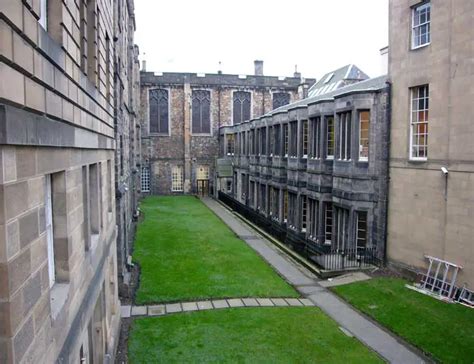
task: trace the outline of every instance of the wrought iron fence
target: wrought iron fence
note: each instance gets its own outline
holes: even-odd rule
[[[285,227],[280,224],[275,222],[259,213],[248,206],[237,201],[232,197],[220,191],[218,195],[219,200],[244,217],[260,227],[267,232],[286,244],[290,244],[298,250],[298,252],[315,263],[323,269],[329,271],[340,271],[381,265],[383,261],[378,257],[376,247],[360,248],[350,248],[338,249],[334,248],[329,245],[315,243],[303,237],[298,237],[294,234],[287,232]]]

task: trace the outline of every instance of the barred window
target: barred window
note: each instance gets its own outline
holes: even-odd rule
[[[429,109],[429,88],[428,84],[423,86],[417,87],[411,89],[411,101],[412,99],[411,108],[411,139],[410,158],[413,159],[425,160],[428,156],[428,125],[429,115],[428,117]]]
[[[357,250],[362,250],[366,248],[367,244],[367,212],[365,211],[357,211],[356,214],[356,220],[357,218],[356,225],[356,246]]]
[[[169,134],[169,104],[168,102],[169,98],[168,94],[168,90],[162,89],[153,89],[149,91],[149,123],[150,133]]]
[[[176,166],[172,168],[172,192],[182,192],[183,190],[183,168],[180,166]]]
[[[325,240],[325,244],[331,244],[332,240],[332,234],[333,216],[332,203],[330,202],[326,202],[324,208],[325,208],[324,213],[324,224]]]
[[[296,229],[297,225],[297,219],[296,221],[297,215],[297,195],[294,193],[288,193],[288,226],[292,229]]]
[[[302,232],[306,232],[307,226],[307,197],[303,195],[301,197],[301,230]]]
[[[284,124],[283,127],[283,140],[284,144],[283,153],[284,157],[286,157],[288,156],[289,146],[289,126],[288,124]]]
[[[208,134],[211,132],[210,125],[210,91],[204,90],[192,90],[192,133],[197,134]]]
[[[275,92],[277,93],[273,93],[273,109],[275,109],[288,104],[290,103],[290,95],[289,93],[281,92]]]
[[[369,149],[369,142],[370,120],[370,111],[360,111],[359,114],[359,160],[364,161],[368,161]]]
[[[414,49],[426,45],[430,43],[430,10],[431,6],[429,2],[421,5],[417,6],[412,9],[412,49]]]
[[[236,124],[244,122],[251,119],[251,115],[250,109],[251,107],[251,96],[250,92],[242,91],[235,91],[233,94],[233,123]]]
[[[302,148],[303,158],[307,158],[308,154],[308,122],[309,121],[306,120],[302,121]]]
[[[143,166],[141,172],[141,192],[150,192],[150,168],[147,166]]]

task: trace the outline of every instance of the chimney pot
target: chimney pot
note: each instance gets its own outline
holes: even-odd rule
[[[263,76],[263,61],[261,60],[255,60],[254,62],[255,72],[255,76]]]

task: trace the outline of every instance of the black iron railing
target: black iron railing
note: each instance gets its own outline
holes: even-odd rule
[[[287,229],[285,225],[273,220],[254,210],[248,206],[239,202],[232,197],[224,193],[219,191],[218,196],[219,200],[244,217],[264,230],[268,233],[287,245],[291,245],[297,252],[315,263],[323,269],[329,271],[340,271],[381,265],[382,261],[378,257],[376,247],[335,249],[329,245],[315,243],[305,238],[303,234],[299,234]]]

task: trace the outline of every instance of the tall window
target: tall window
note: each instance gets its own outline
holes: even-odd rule
[[[249,201],[251,207],[255,208],[255,183],[254,181],[250,181]]]
[[[150,133],[169,134],[169,101],[168,90],[162,89],[153,89],[149,91],[149,121]]]
[[[370,111],[360,111],[359,114],[359,160],[364,161],[368,161],[369,149],[369,142],[370,120]]]
[[[235,151],[235,135],[233,134],[226,134],[226,146],[227,152],[226,150],[227,155],[234,155]]]
[[[309,238],[312,240],[316,240],[318,236],[317,237],[318,232],[317,229],[318,219],[319,207],[319,203],[317,200],[313,199],[309,199]]]
[[[210,91],[204,90],[192,90],[192,132],[195,134],[208,134],[211,132],[210,127]]]
[[[430,43],[430,10],[431,6],[430,1],[421,5],[417,6],[412,9],[412,49],[414,49],[426,45]]]
[[[348,245],[348,238],[349,216],[349,210],[341,208],[335,208],[336,217],[335,221],[336,225],[335,227],[336,241],[336,245],[337,249],[345,249]]]
[[[357,218],[356,225],[356,246],[357,250],[361,250],[366,248],[367,244],[367,212],[365,211],[357,211],[356,214],[356,220]]]
[[[251,93],[244,91],[235,91],[233,94],[233,123],[236,124],[244,122],[251,119],[251,115],[250,109],[251,107]]]
[[[48,28],[48,0],[40,0],[40,14],[39,23],[47,32]]]
[[[410,158],[413,159],[425,160],[428,156],[428,125],[429,115],[428,117],[429,109],[429,88],[428,84],[423,86],[417,87],[411,89],[411,139]]]
[[[308,122],[307,120],[303,120],[302,123],[302,148],[303,158],[307,158],[308,154]]]
[[[298,148],[298,141],[297,126],[297,122],[295,121],[290,123],[290,138],[289,153],[291,157],[297,157],[298,153],[297,154]]]
[[[290,103],[290,95],[289,93],[277,92],[278,93],[273,93],[273,109],[275,109],[288,104]]]
[[[141,172],[141,192],[150,192],[150,170],[149,166],[143,166]]]
[[[351,112],[345,112],[339,114],[338,123],[339,121],[338,128],[338,160],[350,160],[351,156],[350,150],[351,148]]]
[[[334,120],[333,116],[329,116],[325,118],[326,120],[326,158],[331,159],[335,158],[334,157]]]
[[[266,213],[266,201],[267,191],[266,193],[267,186],[264,184],[260,184],[259,189],[259,202],[258,210],[264,213]]]
[[[286,190],[284,191],[283,202],[283,214],[284,222],[287,222],[288,220],[288,191]]]
[[[330,202],[326,202],[324,208],[325,208],[324,213],[324,220],[325,244],[331,244],[332,240],[332,234],[333,218],[333,214],[332,203]]]
[[[267,155],[267,129],[268,128],[264,127],[260,129],[260,154],[263,155]]]
[[[275,142],[274,140],[273,154],[274,156],[281,155],[281,129],[280,125],[274,125],[273,129],[274,137]]]
[[[310,157],[315,159],[319,159],[320,157],[320,152],[321,125],[321,120],[320,116],[310,120],[311,130],[311,144]]]
[[[294,193],[289,193],[288,196],[288,226],[293,229],[296,229],[297,225],[297,219],[296,221],[297,213],[297,195]]]
[[[271,187],[270,194],[270,203],[269,201],[270,209],[270,214],[272,218],[278,220],[279,218],[279,189],[275,188],[276,187]]]
[[[284,124],[283,127],[283,137],[284,143],[283,154],[286,158],[288,156],[289,148],[289,135],[288,130],[289,132],[289,128],[288,124]]]
[[[183,190],[183,168],[180,166],[174,166],[172,169],[172,192],[182,192]]]
[[[302,232],[306,232],[307,228],[307,197],[303,195],[301,197],[301,230]]]
[[[45,192],[44,196],[45,200],[45,210],[46,232],[47,246],[48,258],[48,262],[49,284],[51,288],[54,284],[56,279],[55,269],[54,248],[53,225],[53,221],[52,210],[53,212],[52,203],[52,194],[51,179],[51,175],[46,175],[45,186]]]

